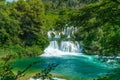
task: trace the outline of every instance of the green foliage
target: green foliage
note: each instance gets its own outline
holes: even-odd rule
[[[55,35],[56,34],[52,33],[50,34],[53,39],[55,36]]]
[[[0,16],[1,14],[0,19],[0,45],[2,45],[6,44],[6,45],[10,44],[14,42],[15,43],[16,43],[20,40],[17,38],[19,32],[17,31],[20,30],[19,25],[18,24],[20,23],[11,16],[10,15],[10,10],[7,6],[6,4],[5,6],[5,3],[0,2],[0,7],[1,5],[0,12]]]
[[[17,58],[23,57],[23,56],[25,53],[25,48],[21,47],[23,46],[17,45],[11,45],[9,46],[4,46],[0,48],[0,52],[1,50],[0,54],[1,56],[8,55],[14,55],[14,58],[19,57]]]
[[[59,11],[59,16],[55,23],[55,28],[54,26],[55,30],[56,30],[60,31],[64,28],[67,23],[69,23],[70,19],[69,14],[69,12],[70,14],[69,9],[64,9]]]
[[[3,56],[1,59],[2,63],[1,64],[3,65],[0,65],[0,80],[19,80],[21,76],[22,78],[24,76],[26,71],[29,69],[35,64],[39,63],[41,61],[36,61],[32,63],[31,63],[26,67],[22,70],[18,71],[16,72],[18,73],[14,73],[12,69],[13,69],[12,64],[13,64],[13,60],[14,56],[12,55],[5,55],[7,56]]]
[[[12,71],[11,63],[10,60],[12,56],[11,55],[7,55],[3,57],[2,58],[3,62],[1,66],[0,67],[0,80],[11,80],[9,79],[13,80],[17,80],[15,78],[15,75]],[[9,62],[9,63],[8,64],[8,62]]]
[[[34,45],[30,47],[29,46],[23,47],[19,45],[11,45],[9,46],[5,46],[0,48],[0,56],[11,55],[15,55],[12,57],[17,58],[30,57],[39,55],[43,53],[43,48],[40,47],[42,46]],[[46,43],[43,43],[40,45],[44,44]]]
[[[44,25],[45,21],[44,12],[44,7],[41,1],[39,0],[36,1],[32,0],[28,0],[27,2],[23,0],[19,0],[19,1],[13,3],[13,8],[12,15],[13,15],[15,16],[16,14],[18,19],[20,23],[21,34],[20,32],[19,36],[23,44],[26,45],[31,46],[36,44],[35,40],[36,42],[39,38],[38,35],[44,36],[43,35],[44,29],[45,29]]]
[[[47,28],[47,30],[49,30],[55,27],[55,23],[58,18],[59,15],[50,13],[51,14],[46,14],[46,24],[45,24]]]
[[[26,47],[26,48],[25,52],[26,50],[25,56],[30,57],[39,55],[43,53],[43,52],[39,46],[33,46],[31,47]]]
[[[44,6],[41,0],[35,0],[37,1],[31,0],[19,0],[11,3],[9,3],[2,1],[0,1],[0,38],[0,59],[2,59],[0,67],[0,80],[15,80],[24,75],[23,74],[30,66],[31,68],[31,63],[26,69],[22,71],[18,71],[18,73],[17,74],[13,73],[12,68],[12,63],[7,61],[10,59],[8,55],[14,55],[10,61],[12,61],[15,59],[25,57],[29,57],[36,56],[42,54],[44,49],[48,46],[49,42],[46,32],[47,28],[45,26],[45,17]]]
[[[0,57],[4,60],[5,64],[4,62],[0,67],[0,76],[4,77],[4,80],[10,80],[8,79],[14,80],[17,78],[16,76],[20,75],[26,71],[31,65],[26,68],[26,69],[22,71],[18,71],[18,74],[16,75],[12,72],[11,63],[9,63],[5,62],[9,60],[9,56],[6,55],[14,55],[13,58],[29,57],[38,55],[43,53],[43,50],[48,46],[49,42],[48,38],[47,37],[47,31],[53,28],[55,28],[55,30],[61,30],[65,27],[66,24],[71,25],[73,25],[79,29],[72,37],[76,39],[77,41],[81,41],[82,45],[84,48],[84,52],[90,54],[114,55],[118,55],[120,52],[120,10],[120,1],[118,0],[65,0],[43,0],[44,4],[43,4],[41,0],[20,0],[10,3],[6,3],[5,0],[1,0],[3,1],[0,1]],[[101,77],[97,80],[110,80],[119,79],[119,75],[115,75],[118,74],[120,74],[118,69],[116,72],[118,72],[113,76],[109,77],[109,76]],[[48,68],[50,70],[44,72],[40,74],[39,73],[35,76],[38,77],[42,77],[46,76],[50,78],[52,77],[48,73],[52,70]],[[68,36],[66,35],[60,34],[62,38],[66,38]],[[56,35],[52,34],[52,38]],[[4,55],[6,57],[1,57]],[[89,4],[90,5],[85,5],[85,4]],[[61,40],[58,41],[61,42]],[[91,4],[88,3],[93,3]]]
[[[45,9],[48,10],[55,10],[68,9],[68,8],[73,9],[79,9],[85,5],[86,4],[97,2],[99,0],[41,0],[43,1],[45,5]]]
[[[45,17],[44,6],[41,0],[35,0],[37,1],[31,0],[25,0],[27,1],[21,0],[16,1],[11,3],[7,3],[2,1],[0,1],[0,20],[0,44],[1,50],[5,50],[2,54],[16,54],[16,56],[22,57],[23,55],[27,55],[28,53],[32,55],[41,54],[46,47],[48,46],[49,42],[46,31],[48,29],[45,26]]]
[[[20,80],[20,78],[25,76],[26,75],[25,72],[29,70],[32,66],[38,63],[40,63],[40,60],[34,61],[33,61],[28,64],[27,65],[24,69],[17,71],[17,73],[14,73],[13,68],[13,63],[14,61],[13,60],[14,56],[12,55],[5,55],[7,56],[3,56],[0,60],[2,61],[0,63],[3,65],[0,65],[0,80]],[[51,64],[49,65],[43,70],[39,73],[36,73],[35,76],[32,77],[37,78],[42,78],[43,80],[46,79],[52,79],[52,74],[51,76],[50,72],[55,69],[58,65],[59,64]]]
[[[41,73],[37,73],[34,77],[33,75],[33,78],[37,79],[41,78],[43,80],[47,79],[51,80],[52,78],[52,74],[50,74],[51,71],[55,69],[58,65],[59,64],[49,64],[46,69],[44,69]]]
[[[89,53],[101,54],[108,55],[118,55],[120,52],[120,47],[119,43],[120,43],[119,37],[120,31],[119,33],[120,27],[119,29],[120,24],[119,23],[120,19],[119,12],[119,7],[120,5],[118,3],[119,1],[115,2],[117,1],[106,0],[106,1],[101,0],[99,2],[87,5],[83,8],[79,10],[72,14],[71,13],[71,18],[72,24],[74,24],[78,26],[80,31],[75,34],[76,38],[76,40],[81,40],[84,47],[84,52]]]

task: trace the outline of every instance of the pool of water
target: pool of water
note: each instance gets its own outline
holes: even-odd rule
[[[67,54],[65,57],[65,55],[61,57],[41,57],[29,58],[18,60],[15,62],[13,66],[18,69],[23,69],[31,63],[37,61],[41,61],[38,63],[33,65],[31,69],[32,71],[32,69],[41,70],[45,70],[43,69],[47,68],[48,65],[53,64],[59,64],[55,69],[50,72],[52,74],[57,76],[68,77],[72,80],[72,79],[75,80],[75,79],[79,80],[81,78],[96,78],[100,76],[104,75],[110,72],[114,67],[113,65],[103,62],[101,62],[98,60],[98,56],[89,56],[85,55],[75,56],[69,56],[71,55],[67,56]]]

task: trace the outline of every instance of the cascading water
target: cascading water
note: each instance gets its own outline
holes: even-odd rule
[[[49,46],[47,47],[50,48],[59,49],[59,47],[57,41],[51,41]]]
[[[16,67],[23,68],[21,67],[25,68],[26,63],[29,63],[31,61],[35,61],[37,60],[42,61],[38,64],[36,64],[31,68],[37,69],[38,71],[38,69],[42,70],[46,69],[46,65],[47,66],[54,63],[56,64],[60,64],[54,69],[49,73],[57,77],[53,78],[53,80],[63,80],[58,78],[64,78],[64,80],[81,80],[82,77],[82,80],[89,80],[90,77],[90,80],[97,78],[97,77],[106,75],[109,72],[115,68],[117,68],[112,64],[111,64],[103,62],[100,61],[98,56],[94,55],[96,56],[91,55],[93,56],[86,55],[82,53],[81,54],[82,48],[80,45],[80,42],[76,41],[72,41],[71,37],[70,35],[75,33],[77,30],[77,28],[69,27],[70,28],[66,28],[62,29],[62,32],[58,32],[54,30],[53,31],[49,31],[48,34],[49,39],[51,40],[49,45],[44,51],[44,55],[43,53],[40,57],[32,58],[33,59],[29,58],[28,60],[23,60],[23,63],[21,60],[16,62],[14,65]],[[61,39],[61,34],[67,35],[66,37],[62,38]],[[37,79],[30,78],[32,79],[29,80],[41,80],[41,78]],[[51,35],[52,32],[54,35],[54,37],[52,36]]]
[[[64,52],[78,52],[79,48],[80,47],[76,45],[80,45],[78,43],[74,43],[69,41],[62,41],[61,43],[60,50]]]
[[[72,27],[68,27],[64,28],[62,32],[58,32],[53,30],[48,32],[48,36],[51,40],[49,46],[43,51],[46,52],[42,55],[40,56],[54,56],[58,57],[56,56],[69,55],[77,55],[81,54],[81,51],[82,49],[78,41],[64,40],[59,40],[61,39],[60,34],[61,36],[61,33],[65,35],[67,35],[67,37],[63,39],[69,39],[72,37],[70,35],[74,33],[75,33],[75,29],[73,27],[72,25]],[[53,34],[54,34],[54,38],[50,35]]]
[[[53,78],[53,80],[62,80],[58,78],[60,77],[66,78],[68,78],[64,80],[81,80],[82,77],[83,79],[84,80],[89,80],[89,78],[91,78],[93,79],[107,74],[107,72],[111,71],[114,67],[115,66],[107,63],[104,63],[100,61],[98,56],[92,56],[86,55],[82,53],[81,54],[82,48],[80,45],[80,42],[76,41],[72,41],[72,40],[70,35],[75,33],[77,30],[77,28],[71,27],[66,27],[60,32],[58,32],[54,30],[48,32],[48,36],[50,40],[50,43],[48,47],[44,50],[44,54],[41,55],[38,59],[42,58],[43,64],[41,64],[45,67],[50,64],[56,63],[54,64],[59,64],[55,69],[50,72],[53,75],[59,77],[57,78]],[[68,35],[64,37],[61,37],[61,33],[63,35]],[[42,80],[40,79],[29,79],[32,80]]]
[[[74,42],[68,41],[62,41],[59,46],[57,41],[50,41],[50,45],[43,51],[46,52],[42,55],[40,56],[57,56],[55,57],[66,55],[76,55],[76,56],[82,53],[79,53],[80,51],[81,50],[79,45],[78,42],[72,43]]]

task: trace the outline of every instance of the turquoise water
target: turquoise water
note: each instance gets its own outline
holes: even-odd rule
[[[90,56],[82,55],[80,56],[71,56],[55,57],[42,57],[28,58],[20,60],[18,60],[14,63],[14,67],[19,69],[23,69],[24,68],[29,64],[35,61],[41,60],[40,61],[40,63],[38,63],[32,66],[31,70],[34,69],[38,70],[38,69],[42,70],[40,69],[44,70],[49,64],[59,64],[55,69],[50,72],[54,75],[65,77],[68,77],[72,79],[77,79],[77,80],[81,78],[96,78],[100,76],[104,75],[108,73],[112,70],[114,66],[110,64],[102,62],[99,61],[97,56]]]

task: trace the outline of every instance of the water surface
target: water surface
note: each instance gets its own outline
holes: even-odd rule
[[[85,55],[75,56],[69,56],[65,55],[61,57],[38,57],[25,59],[19,60],[15,62],[14,67],[24,69],[26,66],[32,62],[40,60],[40,63],[38,63],[32,66],[32,68],[28,70],[34,69],[39,70],[45,70],[43,69],[47,68],[48,65],[53,64],[59,64],[55,69],[51,71],[51,75],[52,74],[56,76],[69,77],[69,78],[75,80],[73,79],[88,78],[96,78],[100,76],[104,75],[108,73],[112,70],[114,66],[110,64],[102,62],[99,61],[97,56],[89,56]]]

